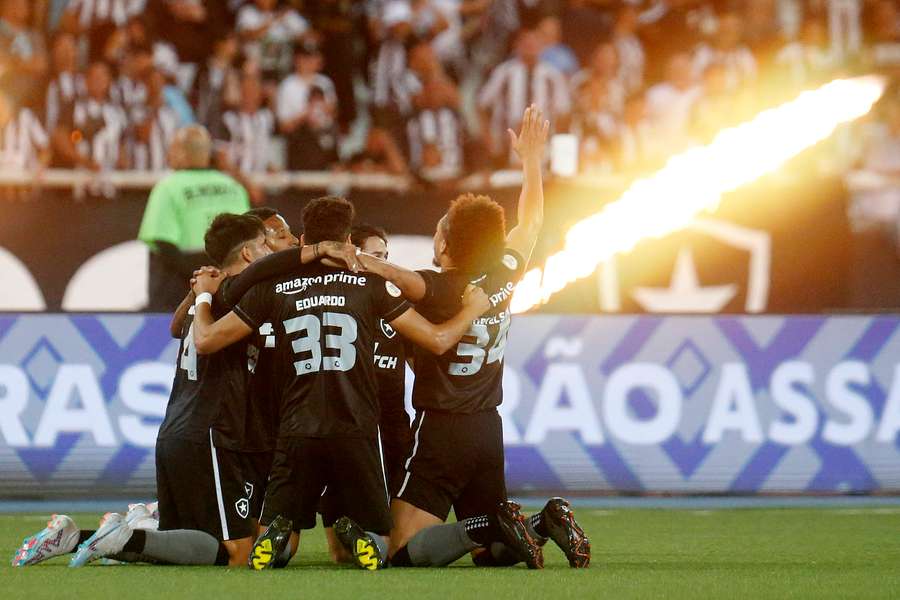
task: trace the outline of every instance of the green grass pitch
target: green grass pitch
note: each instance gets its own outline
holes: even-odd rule
[[[329,564],[322,530],[303,533],[300,554],[286,570],[263,572],[212,567],[94,566],[70,570],[64,557],[25,569],[13,569],[8,562],[23,537],[43,527],[48,516],[31,514],[0,515],[0,547],[4,553],[0,576],[0,598],[168,599],[181,598],[225,600],[229,598],[275,599],[302,598],[401,598],[411,600],[464,598],[493,599],[572,598],[900,598],[900,507],[866,508],[691,510],[615,509],[611,510],[579,509],[575,501],[576,515],[592,539],[594,552],[590,569],[573,571],[552,543],[545,548],[546,569],[531,572],[523,567],[500,569],[475,569],[466,557],[447,569],[393,569],[372,573]],[[96,526],[96,515],[75,515],[76,521],[86,527]]]

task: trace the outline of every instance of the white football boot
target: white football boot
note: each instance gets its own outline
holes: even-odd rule
[[[154,518],[152,509],[149,506],[142,503],[130,504],[128,512],[125,516],[126,521],[132,530],[145,530],[156,531],[159,527],[159,522],[157,518]]]
[[[113,513],[106,517],[104,524],[89,538],[81,544],[70,562],[69,567],[80,567],[94,560],[121,552],[123,548],[132,535],[132,531],[123,515],[117,513]]]
[[[77,544],[79,537],[79,529],[71,518],[65,515],[53,515],[46,528],[36,534],[25,539],[12,560],[12,566],[20,567],[33,565],[54,557],[72,552]]]

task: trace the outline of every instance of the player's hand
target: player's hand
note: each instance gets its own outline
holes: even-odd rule
[[[470,283],[466,288],[461,299],[461,302],[464,308],[475,307],[480,308],[479,312],[483,313],[487,311],[491,305],[489,297],[483,289]]]
[[[192,284],[200,274],[206,273],[211,275],[217,278],[221,273],[219,269],[213,266],[202,266],[193,272]]]
[[[203,271],[193,279],[192,289],[196,295],[203,293],[215,294],[224,278],[220,274],[214,275],[211,273]]]
[[[357,247],[351,244],[342,243],[331,241],[318,242],[318,256],[341,263],[354,273],[358,272],[363,269],[358,256],[359,251]]]
[[[524,163],[530,160],[542,160],[549,132],[549,121],[544,119],[542,111],[533,103],[525,111],[518,136],[512,129],[508,129],[511,146],[521,161]]]

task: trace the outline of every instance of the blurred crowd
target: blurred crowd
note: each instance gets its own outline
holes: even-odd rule
[[[654,167],[670,155],[805,88],[846,73],[900,70],[900,11],[891,0],[31,0],[0,0],[0,125],[2,129],[1,169],[37,169],[43,165],[67,168],[165,170],[169,143],[178,127],[199,121],[212,132],[220,165],[237,173],[335,169],[410,175],[429,182],[451,182],[470,172],[512,166],[506,128],[516,128],[525,106],[535,102],[551,120],[553,134],[573,134],[581,172],[637,171]]]

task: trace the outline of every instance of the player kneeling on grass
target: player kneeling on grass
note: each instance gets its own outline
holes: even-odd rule
[[[455,346],[474,321],[491,305],[485,293],[473,285],[461,291],[461,309],[438,325],[424,319],[401,296],[400,290],[379,276],[320,264],[299,267],[289,274],[256,285],[224,316],[216,321],[208,306],[198,305],[193,326],[198,353],[217,352],[249,336],[265,322],[274,323],[277,333],[274,378],[281,393],[279,436],[260,522],[270,526],[256,542],[250,561],[251,568],[261,569],[284,564],[282,549],[289,537],[291,556],[297,552],[300,530],[315,527],[317,507],[326,486],[340,512],[353,518],[369,531],[386,536],[391,525],[384,475],[378,450],[377,428],[379,407],[376,391],[374,346],[380,318],[409,340],[438,355]],[[311,201],[303,211],[303,244],[349,241],[355,211],[351,203],[341,198],[327,197]],[[378,537],[367,537],[354,547],[357,556],[365,556],[367,568],[381,566],[387,548],[377,546]],[[194,289],[197,294],[215,291],[215,279],[201,274]]]
[[[553,497],[540,512],[526,519],[518,505],[507,500],[502,423],[497,407],[502,403],[503,357],[511,321],[510,304],[515,287],[524,274],[542,224],[543,200],[541,166],[549,125],[534,105],[525,110],[520,134],[509,131],[511,146],[522,161],[524,182],[519,201],[517,226],[506,234],[504,209],[488,197],[468,194],[458,197],[437,225],[434,241],[434,261],[441,271],[410,271],[361,255],[363,267],[392,281],[426,318],[436,322],[457,310],[459,291],[474,280],[490,294],[491,306],[453,350],[440,355],[416,352],[412,403],[417,412],[413,447],[405,463],[404,478],[392,501],[391,560],[392,566],[443,566],[471,552],[477,566],[507,566],[523,562],[530,568],[543,567],[543,545],[552,538],[575,568],[587,567],[591,557],[590,544],[566,500]],[[347,519],[334,528],[346,546],[352,550],[360,538],[359,528]],[[459,522],[444,525],[452,507]]]
[[[229,293],[240,299],[244,291],[259,281],[326,255],[345,261],[355,261],[356,249],[341,244],[291,249],[271,254],[266,244],[266,229],[256,216],[223,214],[216,217],[206,234],[206,251],[221,268],[221,276],[215,276],[215,294],[199,294],[193,307],[186,298],[173,320],[182,337],[177,370],[166,413],[157,439],[156,460],[161,531],[146,531],[139,526],[145,515],[136,508],[127,515],[110,514],[97,530],[79,530],[68,516],[54,517],[45,530],[26,540],[13,562],[22,567],[75,550],[70,566],[81,566],[98,558],[110,557],[120,561],[200,565],[245,565],[257,531],[256,515],[251,514],[247,477],[241,449],[260,444],[246,423],[260,421],[262,402],[248,398],[248,356],[252,356],[248,342],[211,355],[195,345],[192,315],[199,307],[214,307],[222,315],[232,306]],[[209,270],[202,273],[212,279]]]

